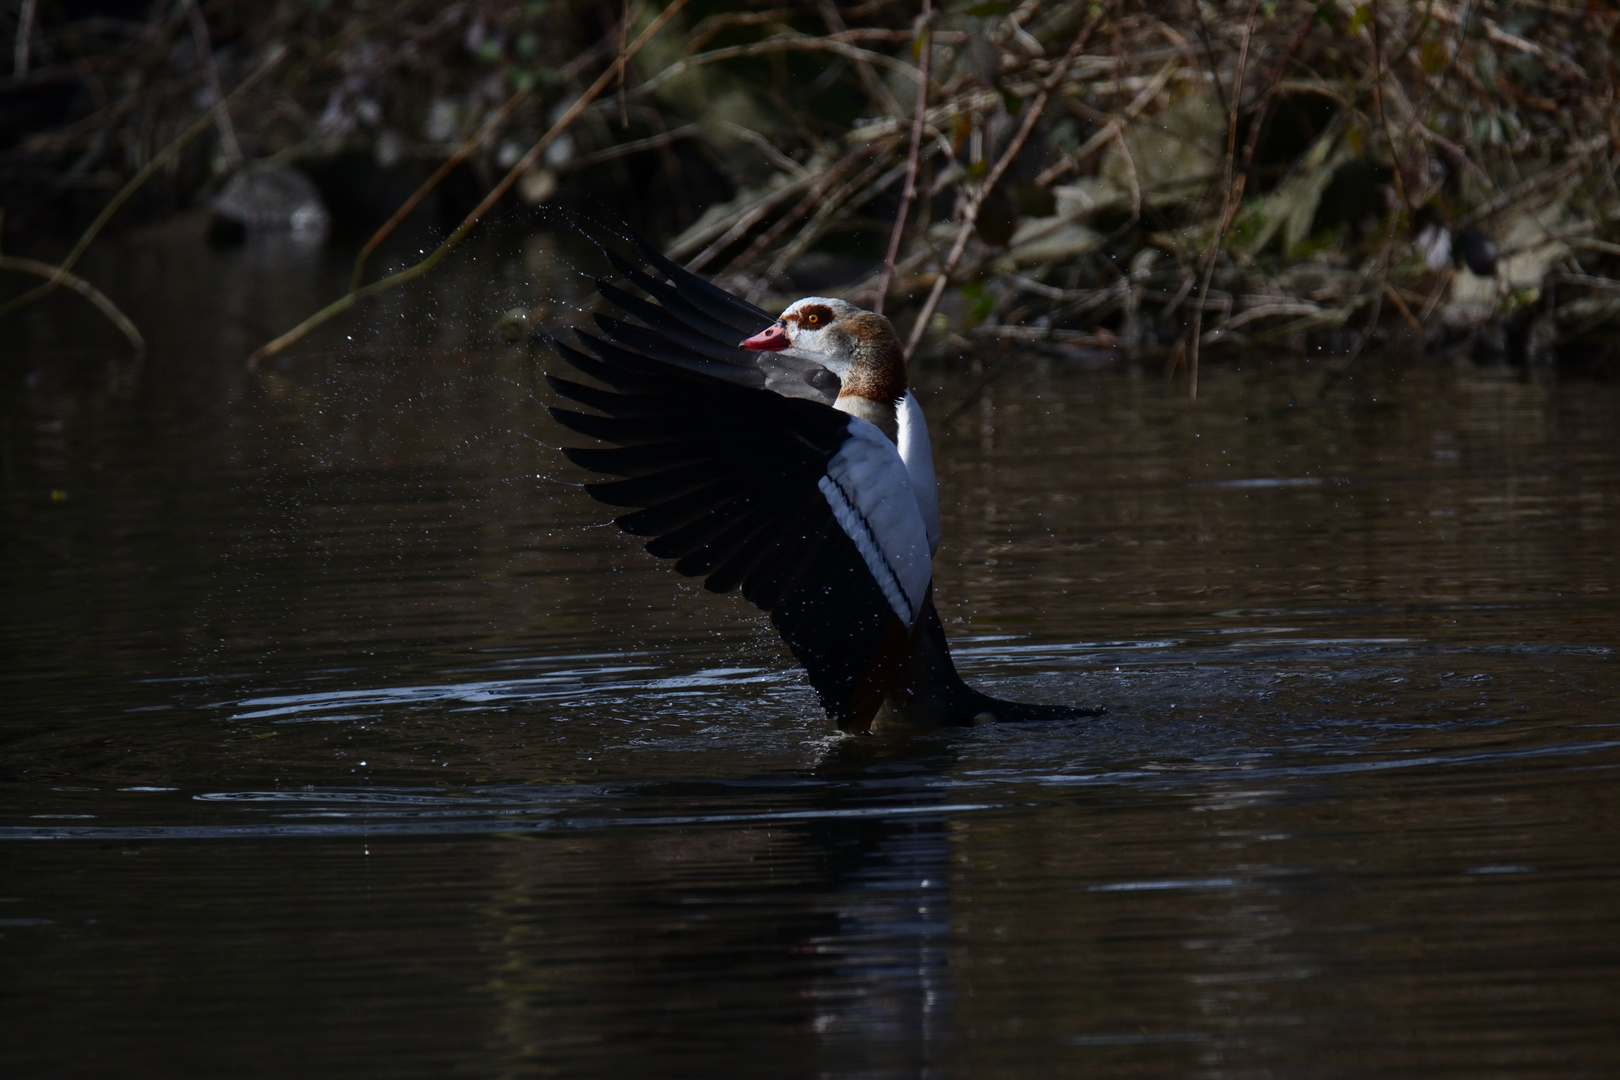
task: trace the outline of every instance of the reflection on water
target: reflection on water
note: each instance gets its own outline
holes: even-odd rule
[[[66,296],[29,311],[0,361],[0,672],[1,1062],[18,1075],[135,1073],[898,1076],[1412,1074],[1602,1076],[1620,1049],[1616,933],[1616,528],[1620,523],[1620,389],[1501,371],[1373,362],[1328,389],[1312,361],[1241,362],[1206,371],[1196,405],[1150,372],[1019,357],[947,426],[939,421],[980,383],[963,362],[921,369],[947,503],[936,593],[966,675],[1005,697],[1107,705],[1103,718],[1049,727],[979,728],[892,741],[839,739],[762,618],[676,578],[599,520],[554,452],[537,357],[485,333],[507,307],[538,303],[559,318],[588,295],[589,255],[543,237],[489,246],[252,377],[239,358],[340,288],[345,260],[311,250],[207,252],[181,232],[110,249],[92,276],[141,320],[154,351],[139,367]]]

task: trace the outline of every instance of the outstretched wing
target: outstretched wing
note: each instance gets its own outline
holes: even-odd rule
[[[762,331],[775,321],[774,317],[671,261],[640,237],[632,238],[653,272],[640,269],[609,248],[605,253],[618,271],[651,300],[640,298],[607,282],[597,281],[600,294],[639,321],[640,325],[600,314],[595,319],[604,337],[648,357],[740,385],[766,389],[781,395],[833,403],[841,387],[837,375],[811,360],[778,352],[741,350],[739,342]]]
[[[559,356],[602,387],[547,375],[556,392],[602,415],[553,407],[552,414],[563,426],[609,443],[608,447],[563,450],[569,459],[584,468],[623,478],[585,485],[592,496],[611,505],[636,509],[615,519],[625,532],[649,538],[645,548],[717,593],[737,589],[766,612],[808,674],[828,714],[846,731],[865,731],[891,686],[927,598],[931,567],[925,528],[896,448],[873,426],[821,403],[723,379],[701,368],[702,356],[680,351],[668,340],[646,352],[581,333],[591,356],[557,342]]]

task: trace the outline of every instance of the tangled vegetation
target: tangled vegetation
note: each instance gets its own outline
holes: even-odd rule
[[[24,0],[13,21],[14,75],[0,95],[0,184],[8,243],[96,215],[66,260],[4,259],[0,267],[46,279],[0,305],[0,316],[63,284],[116,311],[72,266],[114,213],[147,218],[207,202],[238,172],[296,165],[315,176],[341,225],[346,213],[369,231],[349,294],[259,351],[266,356],[372,294],[429,271],[497,206],[609,206],[685,262],[766,305],[811,286],[891,313],[914,349],[1011,339],[1044,351],[1120,350],[1196,376],[1200,356],[1238,346],[1329,350],[1343,366],[1380,333],[1434,346],[1459,342],[1530,361],[1608,354],[1620,316],[1620,117],[1615,66],[1620,14],[1602,3],[1228,0],[959,2],[810,0],[771,8],[733,3],[494,0],[315,3],[251,0],[154,0],[141,19],[67,18],[50,3]],[[431,198],[443,217],[444,244],[418,265],[368,282],[366,257],[404,216]]]

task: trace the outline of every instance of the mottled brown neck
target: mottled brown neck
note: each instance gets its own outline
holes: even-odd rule
[[[858,395],[842,394],[834,402],[834,407],[851,415],[868,421],[878,427],[891,441],[898,442],[898,415],[894,403],[875,401]]]
[[[858,397],[887,406],[890,412],[907,390],[907,376],[903,351],[892,325],[886,317],[869,312],[863,312],[845,319],[853,341],[850,370],[843,380],[840,397]]]

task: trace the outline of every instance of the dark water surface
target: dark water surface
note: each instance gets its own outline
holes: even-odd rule
[[[1019,357],[945,426],[980,381],[964,360],[914,376],[935,427],[945,516],[936,592],[966,676],[1003,697],[1107,705],[1101,720],[862,741],[837,737],[762,616],[677,578],[608,526],[555,454],[537,354],[494,342],[486,329],[514,301],[585,295],[536,239],[521,256],[468,258],[252,376],[240,356],[338,291],[341,258],[258,248],[214,254],[172,235],[113,250],[88,270],[144,324],[154,355],[141,367],[74,297],[57,298],[4,325],[0,594],[0,1072],[7,1076],[1605,1076],[1620,1058],[1620,680],[1617,676],[1620,391],[1612,385],[1368,359],[1323,393],[1325,364],[1290,359],[1206,367],[1199,402],[1148,370]]]

